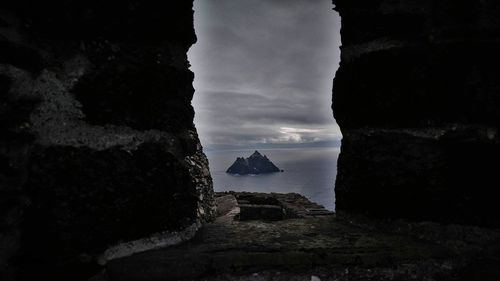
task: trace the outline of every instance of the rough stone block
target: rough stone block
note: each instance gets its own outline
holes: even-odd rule
[[[239,204],[240,210],[239,220],[243,221],[250,220],[264,220],[273,221],[280,220],[284,219],[284,212],[282,206],[273,205],[243,204]]]

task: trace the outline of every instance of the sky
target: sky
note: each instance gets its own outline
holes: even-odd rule
[[[340,58],[340,19],[330,0],[195,0],[195,28],[198,40],[188,53],[191,69],[195,73],[193,105],[195,109],[195,123],[204,147],[227,146],[237,146],[256,147],[264,145],[283,146],[293,146],[325,144],[337,144],[341,137],[340,131],[332,115],[331,107],[332,83]]]

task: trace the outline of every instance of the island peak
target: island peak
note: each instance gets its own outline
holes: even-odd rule
[[[271,162],[267,156],[262,154],[256,150],[255,150],[253,154],[249,157],[245,159],[244,157],[238,157],[232,165],[227,169],[226,173],[243,175],[250,174],[257,174],[278,172],[283,171],[279,169],[276,165]]]

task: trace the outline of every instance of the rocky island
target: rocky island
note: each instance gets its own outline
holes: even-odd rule
[[[226,173],[235,174],[245,175],[250,174],[257,174],[279,172],[283,172],[266,157],[268,156],[263,155],[256,150],[251,156],[245,159],[244,157],[238,157],[232,165],[227,169]]]

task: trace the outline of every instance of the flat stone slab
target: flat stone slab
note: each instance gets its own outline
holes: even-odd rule
[[[218,193],[217,200],[219,216],[214,222],[203,226],[192,240],[176,246],[146,252],[110,261],[107,265],[106,274],[102,275],[100,281],[135,281],[196,280],[215,281],[219,280],[262,281],[317,280],[344,281],[369,280],[379,281],[410,280],[450,280],[457,281],[480,280],[500,280],[500,230],[456,225],[442,225],[434,223],[384,222],[342,214],[340,219],[321,206],[298,194],[275,194],[236,192]],[[277,221],[266,221],[262,211],[284,211],[285,219]],[[255,216],[257,220],[237,220],[240,215]]]
[[[334,213],[330,211],[323,209],[307,209],[306,207],[306,215],[311,216],[321,216],[334,215]]]
[[[451,255],[450,251],[441,246],[404,236],[378,233],[361,229],[338,221],[332,216],[301,219],[292,219],[274,222],[252,221],[208,224],[200,230],[194,239],[179,246],[147,252],[109,262],[107,270],[110,280],[128,281],[181,280],[200,279],[228,274],[247,274],[269,270],[279,270],[287,272],[305,272],[316,267],[337,269],[342,271],[350,267],[373,268],[389,268],[405,263],[416,264],[432,262],[438,268],[447,262],[447,258]]]

